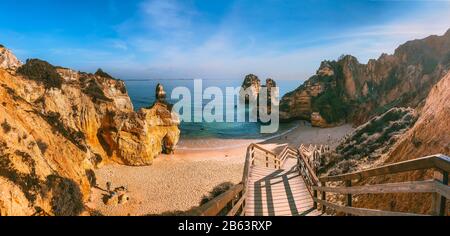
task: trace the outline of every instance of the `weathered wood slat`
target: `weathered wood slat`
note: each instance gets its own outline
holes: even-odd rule
[[[299,158],[301,158],[301,160],[306,167],[308,171],[312,178],[312,179],[315,183],[316,184],[320,183],[318,182],[320,181],[315,172],[312,168],[308,163],[308,162],[301,152],[300,153]]]
[[[441,170],[448,172],[450,172],[450,157],[448,157],[442,154],[437,154],[439,155],[433,156],[433,161],[435,165],[435,167]]]
[[[241,209],[243,210],[241,211],[245,211],[245,206],[244,204],[246,200],[247,196],[247,195],[245,192],[244,194],[240,199],[227,214],[227,216],[236,216],[237,212]]]
[[[442,184],[443,183],[435,182],[436,190],[436,192],[445,197],[448,199],[450,199],[450,186]]]
[[[393,174],[410,171],[426,169],[430,169],[436,167],[436,163],[439,163],[442,167],[446,167],[446,164],[443,163],[441,156],[428,156],[430,157],[425,157],[413,160],[406,161],[392,164],[376,168],[374,168],[358,172],[348,174],[333,176],[329,176],[320,178],[320,182],[326,182],[343,181],[356,179],[360,179],[377,176]]]
[[[312,187],[314,190],[334,193],[347,194],[365,194],[398,193],[428,193],[435,192],[436,188],[435,181],[430,180],[428,181],[407,182],[399,183],[393,183],[374,185],[363,186],[343,187],[320,187],[314,186]]]
[[[232,188],[228,191],[220,195],[214,199],[203,205],[198,208],[194,209],[191,213],[191,215],[202,216],[215,216],[219,214],[227,205],[230,202],[234,199],[241,193],[242,193],[244,189],[244,185],[242,184],[238,184]]]
[[[341,212],[353,215],[362,216],[428,216],[426,215],[409,213],[399,212],[395,212],[378,210],[361,208],[349,207],[347,207],[335,204],[316,198],[314,200],[321,204],[331,208],[339,212]]]

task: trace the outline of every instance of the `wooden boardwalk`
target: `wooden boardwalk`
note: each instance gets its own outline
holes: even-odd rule
[[[450,168],[450,157],[440,154],[400,162],[351,173],[334,176],[324,176],[319,178],[316,174],[317,170],[322,164],[323,159],[329,157],[330,149],[326,146],[302,145],[297,149],[286,147],[279,155],[256,144],[252,144],[247,149],[243,178],[242,182],[209,202],[192,211],[192,215],[201,216],[215,216],[219,215],[236,216],[322,216],[321,212],[332,213],[339,212],[347,215],[366,216],[423,216],[425,215],[413,213],[353,207],[353,196],[361,194],[412,193],[431,193],[433,198],[431,206],[431,215],[440,216],[449,215],[450,209],[446,203],[450,196],[449,176]],[[359,185],[354,183],[373,177],[397,174],[419,170],[425,171],[434,170],[433,179],[417,181]],[[343,194],[345,198],[344,203],[337,203],[327,198],[327,193],[336,194]]]
[[[303,179],[300,175],[297,169],[297,159],[292,158],[288,158],[283,165],[281,170],[268,167],[251,166],[247,192],[245,216],[317,216],[321,213],[313,208],[313,200],[307,188]]]

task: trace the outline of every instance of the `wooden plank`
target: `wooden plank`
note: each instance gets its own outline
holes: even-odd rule
[[[335,210],[339,212],[341,212],[353,215],[362,216],[425,216],[427,215],[409,213],[397,212],[386,211],[369,209],[362,208],[348,207],[342,206],[325,201],[315,198],[314,201],[318,201],[317,202]]]
[[[280,196],[276,196],[278,197],[271,200],[275,202],[286,201],[284,202],[295,201],[301,202],[306,201],[311,201],[312,204],[312,199],[309,195],[307,196],[292,197]],[[247,197],[247,204],[253,204],[267,202],[267,200],[263,199],[256,199]]]
[[[326,202],[326,192],[324,191],[321,192],[321,197],[322,201]],[[326,211],[326,205],[322,205],[322,213],[325,213]],[[324,182],[321,182],[322,187],[323,186],[326,186]]]
[[[227,205],[230,202],[245,189],[243,184],[238,184],[226,192],[220,195],[214,199],[203,205],[193,210],[189,215],[200,216],[215,216],[221,212]]]
[[[280,195],[282,194],[273,196],[273,201],[282,199],[283,200],[289,200],[293,199],[298,200],[305,200],[312,199],[310,195],[309,197],[309,194],[300,193],[296,194],[298,193],[288,196],[284,195],[286,194]],[[255,195],[249,194],[248,193],[247,198],[249,202],[253,202],[266,201],[266,199],[267,195],[263,194],[260,199],[256,200],[255,197]],[[259,196],[258,197],[259,199]]]
[[[276,195],[286,193],[286,189],[284,188],[270,189],[270,191],[266,188],[261,189],[257,188],[249,188],[248,191],[249,194],[252,195],[255,193],[265,195],[268,191],[271,195],[276,196]],[[292,194],[295,195],[310,195],[306,188],[302,189],[291,189]]]
[[[308,162],[305,157],[301,154],[299,156],[300,159],[306,167],[309,173],[312,178],[313,182],[317,183],[319,182],[319,178],[316,175],[316,174],[312,168],[308,163]]]
[[[343,187],[318,187],[314,186],[312,187],[314,190],[334,193],[347,194],[371,194],[394,193],[429,193],[437,191],[436,190],[435,180],[429,180],[427,181],[406,182],[398,183],[393,183],[374,185],[363,186]]]
[[[346,202],[345,200],[346,206],[351,207],[352,205],[352,194],[346,194]],[[345,184],[347,188],[351,188],[352,186],[352,182],[351,180],[347,180]]]
[[[448,199],[450,199],[450,186],[446,185],[443,184],[439,182],[435,182],[436,190],[436,192],[443,196],[444,196]]]
[[[428,156],[430,157],[425,157],[413,160],[406,161],[392,164],[357,172],[348,174],[333,176],[329,176],[320,178],[320,181],[323,182],[344,181],[346,180],[361,179],[376,176],[384,175],[393,174],[410,171],[426,169],[430,169],[435,167],[435,162],[436,156]]]
[[[436,191],[433,195],[432,207],[433,215],[443,216],[447,213],[446,210],[446,206],[447,200],[446,196],[442,195]],[[441,184],[448,187],[448,172],[439,170],[435,170],[434,175],[436,189],[439,184]]]
[[[247,197],[246,192],[235,205],[230,211],[231,212],[228,212],[227,216],[235,216],[238,211],[242,208],[243,211],[245,211],[245,209],[244,202],[245,202]]]
[[[450,157],[446,156],[442,154],[435,155],[433,160],[436,167],[437,168],[443,171],[450,172]]]

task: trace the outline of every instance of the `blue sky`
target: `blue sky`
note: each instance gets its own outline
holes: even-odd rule
[[[382,52],[392,53],[399,44],[411,39],[422,38],[431,34],[443,34],[450,26],[450,2],[439,0],[370,0],[354,0],[342,1],[320,0],[292,1],[270,0],[135,0],[128,1],[112,0],[93,1],[83,0],[77,1],[35,0],[21,1],[1,0],[2,12],[0,16],[0,43],[12,49],[21,60],[28,58],[41,58],[53,64],[91,72],[100,67],[122,79],[210,78],[215,79],[242,78],[245,74],[254,73],[263,77],[303,80],[313,74],[322,60],[335,59],[343,54],[355,54],[363,63],[372,58],[378,58]]]

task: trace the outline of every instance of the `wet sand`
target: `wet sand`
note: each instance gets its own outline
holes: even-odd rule
[[[321,129],[312,127],[308,124],[301,123],[298,127],[278,137],[267,140],[229,139],[223,140],[217,139],[197,141],[194,148],[178,150],[175,155],[162,155],[154,161],[153,166],[141,167],[131,167],[112,164],[96,170],[97,182],[100,187],[105,188],[107,182],[111,182],[114,187],[124,186],[128,188],[131,200],[127,204],[116,206],[106,206],[102,201],[102,191],[94,188],[89,207],[96,210],[104,215],[139,215],[158,214],[175,211],[185,211],[197,206],[204,195],[223,182],[240,183],[242,178],[246,147],[252,143],[258,143],[266,148],[275,152],[280,152],[286,144],[297,148],[301,143],[310,144],[323,144],[336,145],[340,139],[353,130],[350,124],[334,128]]]

